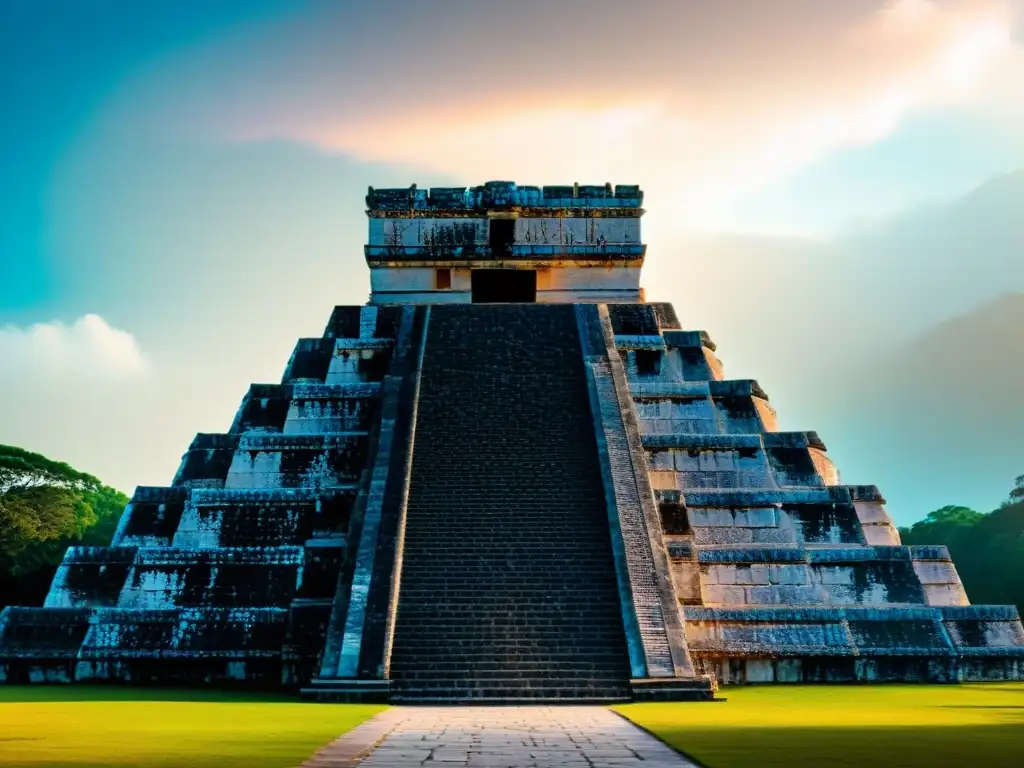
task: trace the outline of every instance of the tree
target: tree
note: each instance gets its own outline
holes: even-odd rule
[[[9,487],[0,494],[0,557],[11,558],[19,554],[32,543],[46,541],[73,534],[78,526],[75,497],[65,489],[52,486]]]
[[[129,500],[124,494],[105,485],[94,476],[81,472],[66,464],[17,447],[0,445],[0,605],[37,603],[67,547],[74,544],[98,545],[109,544],[121,513]]]
[[[104,487],[96,477],[77,471],[68,465],[16,447],[0,445],[0,558],[7,559],[15,557],[33,543],[82,534],[84,530],[97,522],[96,512],[91,502]]]
[[[1022,502],[1024,502],[1024,473],[1016,477],[1014,486],[1009,493],[1009,499],[1008,503],[1012,504]]]
[[[969,532],[986,516],[968,507],[956,505],[947,505],[928,514],[925,519],[916,523],[909,529],[901,529],[901,536],[905,544],[944,544],[952,549],[962,542]]]
[[[983,514],[962,506],[947,506],[934,511],[910,528],[901,530],[903,544],[937,544],[947,546],[971,602],[981,604],[1016,604],[1024,613],[1024,500],[1014,503],[1006,503],[991,513]]]

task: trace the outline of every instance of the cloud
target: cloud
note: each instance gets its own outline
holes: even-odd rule
[[[174,402],[175,387],[166,377],[153,377],[154,366],[141,349],[132,333],[113,327],[100,315],[86,314],[69,324],[54,320],[27,326],[0,326],[0,443],[17,445],[68,462],[125,491],[144,478],[165,483],[175,468],[171,465],[155,471],[147,465],[147,457],[160,442],[160,431],[153,429],[168,401]]]
[[[241,141],[298,140],[366,162],[398,163],[475,182],[495,177],[543,183],[637,181],[648,190],[651,211],[663,211],[673,230],[743,229],[737,210],[744,199],[832,153],[871,144],[893,134],[910,114],[938,107],[1005,110],[1009,89],[1024,76],[1021,52],[1013,38],[1014,12],[1009,0],[907,0],[831,3],[790,0],[765,13],[763,2],[643,3],[627,8],[598,2],[585,14],[570,1],[553,7],[526,2],[512,14],[491,4],[431,3],[429,15],[405,4],[380,9],[380,15],[323,9],[193,53],[159,89],[170,101],[155,108],[161,125],[184,126]],[[382,33],[389,36],[388,54],[367,47],[367,39],[379,40]],[[386,23],[388,10],[406,20],[399,28]],[[260,64],[249,64],[258,45]]]
[[[7,375],[30,378],[58,377],[72,387],[82,378],[95,380],[135,378],[149,374],[149,365],[136,340],[131,333],[113,327],[97,314],[85,314],[69,325],[56,321],[39,323],[26,327],[12,326],[0,327],[0,371]]]

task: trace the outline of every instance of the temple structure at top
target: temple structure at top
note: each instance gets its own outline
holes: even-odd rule
[[[557,303],[620,303],[641,301],[640,274],[646,247],[641,241],[642,191],[634,185],[517,186],[514,182],[494,181],[475,187],[369,190],[366,200],[370,224],[366,258],[371,271],[371,304],[419,303],[520,302]]]
[[[640,285],[642,192],[635,186],[526,187],[492,181],[472,188],[370,190],[367,200],[372,293],[366,306],[335,306],[321,335],[298,340],[279,383],[252,384],[227,432],[197,434],[168,486],[137,488],[109,547],[70,547],[42,607],[8,607],[0,615],[0,681],[220,685],[294,689],[313,699],[412,702],[587,702],[711,698],[718,683],[1024,679],[1024,628],[1014,606],[972,605],[945,546],[904,546],[876,486],[844,484],[817,432],[784,432],[759,381],[727,378],[708,333],[684,328],[671,304],[645,302]]]

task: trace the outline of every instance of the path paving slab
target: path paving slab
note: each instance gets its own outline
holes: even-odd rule
[[[648,733],[606,708],[587,706],[460,706],[452,707],[394,707],[338,738],[303,764],[303,768],[449,768],[558,768],[576,766],[591,768],[696,768],[696,765]]]

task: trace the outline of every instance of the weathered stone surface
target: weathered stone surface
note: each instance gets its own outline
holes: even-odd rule
[[[567,765],[594,768],[684,768],[695,764],[652,736],[611,711],[596,707],[516,707],[396,707],[346,734],[304,763],[302,768],[368,766],[407,768],[436,764],[460,768],[562,768]]]
[[[7,608],[0,616],[0,680],[26,682],[110,681],[303,687],[314,698],[520,699],[705,697],[713,676],[721,681],[951,680],[1024,678],[1024,627],[1012,606],[972,606],[945,547],[903,547],[876,486],[845,486],[815,432],[779,432],[774,410],[758,381],[726,379],[708,333],[682,329],[672,305],[645,303],[640,289],[642,192],[631,186],[528,187],[491,181],[474,188],[369,190],[371,304],[335,308],[321,338],[299,339],[279,383],[251,385],[227,433],[196,435],[168,488],[138,487],[109,546],[69,548],[42,608]],[[432,306],[478,301],[508,306]]]

